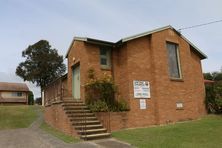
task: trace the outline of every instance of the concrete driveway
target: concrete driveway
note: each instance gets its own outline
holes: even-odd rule
[[[81,142],[74,144],[69,144],[65,143],[59,139],[50,135],[39,128],[43,120],[42,115],[43,114],[39,113],[39,118],[28,128],[19,129],[1,130],[0,133],[0,148],[93,148],[98,147],[103,148],[128,148],[132,147],[129,144],[123,143],[114,139],[106,139],[94,141]]]

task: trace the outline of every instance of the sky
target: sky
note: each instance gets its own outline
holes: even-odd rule
[[[115,42],[122,38],[132,35],[168,25],[172,25],[176,29],[182,28],[218,20],[222,19],[222,0],[144,0],[0,0],[0,81],[9,82],[23,82],[22,79],[15,75],[15,70],[19,63],[25,60],[21,55],[23,50],[42,39],[48,40],[52,47],[57,49],[60,55],[65,55],[74,36],[90,37]],[[222,64],[222,22],[181,31],[181,33],[209,57],[202,61],[203,72],[207,72],[220,71]],[[34,93],[36,98],[40,96],[40,89],[33,84],[25,82]]]

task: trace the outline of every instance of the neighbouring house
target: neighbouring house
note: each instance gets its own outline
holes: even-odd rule
[[[4,82],[0,82],[0,104],[2,105],[9,104],[7,105],[12,104],[28,104],[28,97],[29,89],[25,83],[12,83]]]
[[[215,82],[216,81],[204,79],[204,84],[207,85],[213,85]]]
[[[116,42],[111,42],[89,38],[75,37],[72,42],[66,55],[68,62],[68,73],[60,79],[55,80],[53,83],[44,89],[45,99],[45,118],[46,122],[59,129],[69,134],[76,135],[80,134],[82,138],[90,138],[96,135],[100,136],[107,132],[126,128],[145,127],[151,125],[167,124],[173,122],[196,119],[200,117],[206,113],[204,101],[205,97],[204,80],[200,61],[208,57],[202,52],[179,32],[169,25],[161,28],[124,38]],[[85,90],[84,85],[88,82],[87,72],[90,68],[94,69],[97,77],[101,77],[104,72],[112,76],[115,83],[118,87],[118,96],[128,102],[130,110],[125,112],[107,112],[91,114],[92,113],[83,107],[87,108],[84,103],[85,99]],[[85,122],[82,122],[83,118]]]

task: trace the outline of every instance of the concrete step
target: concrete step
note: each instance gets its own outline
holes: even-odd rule
[[[76,122],[78,121],[73,121],[72,124],[75,125],[89,125],[100,124],[100,121],[98,120],[93,120],[91,121],[80,121]]]
[[[77,110],[88,109],[88,107],[86,106],[64,106],[64,110]]]
[[[63,102],[62,106],[71,106],[69,107],[78,106],[85,106],[85,104],[83,103],[69,103]]]
[[[80,113],[85,114],[86,113],[90,113],[92,111],[88,110],[84,109],[85,110],[65,110],[66,113],[75,113],[73,114],[77,113]]]
[[[92,129],[88,130],[78,131],[78,133],[82,135],[84,134],[88,135],[86,134],[93,134],[100,133],[104,133],[108,130],[105,128],[102,128],[98,129]]]
[[[74,117],[72,118],[77,117],[92,117],[93,116],[94,118],[95,114],[93,113],[76,113],[70,112],[72,113],[67,113],[68,115],[68,117]]]
[[[66,103],[83,103],[83,101],[82,100],[68,99],[64,99],[63,102]]]
[[[98,134],[94,134],[86,135],[81,135],[80,138],[88,140],[97,139],[102,138],[106,138],[110,137],[111,134],[109,133],[102,133]]]
[[[70,121],[77,121],[88,120],[92,121],[90,120],[96,120],[98,119],[94,116],[92,117],[88,117],[87,116],[83,117],[71,117]]]
[[[80,130],[84,129],[87,130],[92,129],[96,129],[103,128],[102,124],[96,124],[94,125],[82,125],[74,126],[74,128]]]
[[[107,133],[107,129],[103,127],[103,126],[100,122],[96,117],[94,113],[93,113],[89,110],[88,106],[86,106],[84,102],[80,101],[81,100],[65,99],[62,105],[64,110],[72,124],[72,125],[77,131],[81,138],[85,140],[104,138],[110,137],[111,133]]]

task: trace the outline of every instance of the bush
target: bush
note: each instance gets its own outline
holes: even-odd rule
[[[111,111],[114,112],[129,111],[129,109],[126,101],[123,100],[119,101],[115,101],[115,103],[113,104],[107,104],[105,101],[99,100],[96,101],[88,103],[90,102],[87,103],[87,104],[91,111],[96,112],[107,112]]]
[[[42,105],[42,98],[40,97],[38,98],[36,98],[35,103],[35,104]]]
[[[32,91],[31,90],[28,94],[28,105],[34,105],[34,95]]]
[[[107,112],[109,109],[106,103],[107,102],[105,102],[101,100],[97,100],[97,101],[89,103],[88,105],[91,111],[96,112]]]
[[[113,81],[112,77],[109,74],[108,76],[105,72],[104,75],[99,79],[98,80],[95,76],[95,73],[93,69],[89,69],[88,72],[88,76],[89,80],[88,83],[85,84],[86,103],[90,108],[91,110],[96,112],[115,111],[124,111],[129,110],[128,106],[126,102],[122,100],[118,102],[118,101],[115,100],[115,93],[117,92],[117,88]]]
[[[219,82],[216,82],[212,85],[207,85],[205,86],[206,92],[206,107],[209,113],[222,113],[222,83],[221,81],[217,81]]]

